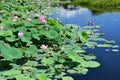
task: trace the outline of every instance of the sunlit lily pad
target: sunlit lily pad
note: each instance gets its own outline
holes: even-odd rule
[[[97,62],[93,61],[87,61],[89,62],[85,61],[83,62],[81,62],[81,66],[84,67],[88,67],[92,68],[99,67],[101,65]]]
[[[62,77],[62,80],[75,80],[71,77],[69,76],[66,76]]]
[[[3,75],[6,76],[14,75],[21,74],[21,71],[12,69],[11,70],[3,72]]]
[[[77,73],[83,74],[87,74],[88,70],[87,68],[77,67],[78,68],[74,68],[79,72]]]
[[[112,45],[108,44],[98,44],[97,47],[112,47]]]
[[[36,74],[35,76],[40,80],[48,80],[48,78],[46,74],[44,73],[40,74]]]
[[[31,75],[25,75],[19,74],[21,75],[17,75],[14,77],[18,80],[34,80],[29,76]]]
[[[58,37],[59,35],[57,31],[53,30],[50,30],[46,32],[45,36],[50,39],[54,39]]]
[[[119,49],[112,49],[113,52],[119,52]]]
[[[10,59],[8,60],[20,58],[23,56],[23,53],[21,49],[19,48],[7,47],[4,49],[2,49],[1,54],[5,59]]]
[[[94,56],[86,55],[83,57],[87,60],[97,59],[96,58],[95,56]]]
[[[113,45],[112,48],[119,48],[119,45]]]
[[[106,39],[102,38],[98,38],[94,40],[98,41],[106,41]]]
[[[71,69],[72,70],[67,70],[68,73],[73,74],[78,73],[77,70]]]

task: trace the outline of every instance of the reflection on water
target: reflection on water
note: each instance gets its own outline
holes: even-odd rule
[[[120,36],[119,38],[120,32],[120,12],[105,12],[101,14],[97,15],[92,15],[92,13],[89,9],[80,7],[76,9],[77,8],[73,9],[68,9],[68,8],[66,9],[62,7],[60,7],[60,11],[59,13],[55,13],[53,16],[57,17],[62,21],[65,23],[78,24],[76,25],[84,26],[88,24],[86,23],[90,20],[94,21],[95,23],[95,25],[101,25],[100,32],[104,32],[105,34],[105,38],[109,40],[115,40],[116,42],[116,44],[120,45]],[[98,48],[91,50],[92,49],[88,49],[88,52],[91,53],[95,53],[95,54],[97,57],[97,62],[98,60],[101,64],[101,67],[95,69],[91,69],[88,73],[87,75],[74,75],[72,76],[76,79],[74,80],[120,80],[120,52],[116,53],[113,53],[111,49],[108,49],[111,51],[106,52],[104,48]],[[69,8],[71,8],[70,6]]]
[[[74,17],[78,14],[81,15],[89,11],[87,8],[80,8],[72,10],[67,9],[67,10],[62,7],[60,7],[61,9],[59,13],[60,17],[66,18],[70,18]],[[63,15],[64,15],[64,16],[63,17]]]
[[[67,9],[72,10],[78,9],[78,6],[84,6],[82,7],[87,8],[91,10],[92,15],[98,15],[105,12],[115,12],[113,11],[117,12],[120,12],[120,7],[113,7],[115,8],[107,7],[98,7],[92,6],[81,4],[77,4],[71,3],[73,4],[69,3],[65,3],[67,4],[62,4],[63,8]]]

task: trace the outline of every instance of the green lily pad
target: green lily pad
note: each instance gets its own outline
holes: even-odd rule
[[[1,55],[6,59],[11,59],[9,60],[14,59],[21,58],[23,55],[23,53],[20,48],[7,47],[3,49],[2,48]]]
[[[47,34],[43,34],[49,39],[54,39],[58,37],[59,35],[57,31],[54,30],[50,30],[45,33]]]
[[[6,76],[14,75],[21,74],[21,71],[12,69],[11,70],[3,72],[3,75]]]
[[[78,73],[76,70],[72,69],[66,71],[69,73],[72,74]]]
[[[97,59],[96,58],[95,56],[94,56],[86,55],[83,57],[87,60]]]
[[[119,49],[112,49],[113,52],[119,52]]]
[[[47,75],[43,73],[41,74],[35,74],[36,77],[40,80],[49,80],[47,76],[45,76]]]
[[[80,40],[84,43],[87,41],[88,37],[87,33],[84,31],[85,32],[80,32],[79,34]]]
[[[22,75],[17,75],[15,76],[16,80],[35,80],[31,78],[30,75],[26,75],[20,74]]]
[[[62,77],[62,80],[75,80],[71,77],[69,76],[66,76]]]
[[[49,58],[45,58],[45,56],[42,60],[43,63],[46,64],[53,64],[55,62],[51,59]]]
[[[81,66],[83,67],[87,67],[94,68],[99,67],[101,65],[97,62],[93,61],[83,61],[85,62],[81,62]]]

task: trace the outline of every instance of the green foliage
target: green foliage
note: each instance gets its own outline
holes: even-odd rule
[[[106,0],[73,0],[70,2],[68,2],[76,7],[77,6],[89,8],[92,12],[93,16],[94,15],[100,14],[106,12],[114,12],[112,11],[119,12],[120,10],[119,8],[120,0],[110,0],[112,1]],[[68,0],[64,0],[66,1]]]
[[[80,35],[80,41],[81,39],[84,44],[87,40],[88,38],[88,36],[86,32],[85,32],[80,32],[79,37]]]
[[[23,53],[20,49],[20,48],[7,47],[3,47],[5,48],[1,50],[1,56],[5,57],[3,58],[5,59],[9,59],[7,60],[11,59],[9,60],[13,59],[17,59],[22,57],[23,55]]]
[[[54,30],[50,30],[46,32],[45,35],[47,38],[51,39],[55,39],[60,35]]]
[[[83,62],[85,61],[81,62],[81,66],[84,67],[94,67],[92,68],[100,66],[100,64],[99,63],[94,61],[90,61],[86,62],[87,61]]]
[[[21,74],[21,71],[12,69],[13,70],[6,71],[2,73],[4,76],[8,76],[13,75]]]
[[[111,0],[109,3],[109,0],[103,0],[105,1],[101,0],[73,0],[73,3],[79,3],[93,6],[102,7],[115,7],[119,6],[120,1],[118,0]]]
[[[69,76],[66,76],[61,79],[63,80],[73,80],[73,78]]]
[[[30,79],[30,75],[24,75],[20,74],[20,75],[15,76],[16,80],[22,80],[20,79],[25,80],[35,80],[31,78]]]
[[[36,74],[35,76],[40,80],[48,80],[48,76],[47,78],[46,74],[42,74],[44,73],[40,74]]]
[[[86,58],[84,58],[86,55],[82,53],[86,52],[79,46],[87,42],[88,36],[88,35],[85,31],[81,31],[79,28],[79,26],[73,25],[66,25],[60,22],[53,18],[50,18],[46,19],[47,23],[42,23],[38,18],[34,17],[30,18],[33,20],[31,22],[23,19],[20,16],[21,21],[15,21],[17,22],[11,21],[10,23],[9,19],[3,20],[1,20],[1,25],[5,26],[3,30],[0,30],[0,39],[1,37],[0,45],[1,47],[0,52],[0,56],[3,57],[1,60],[9,60],[10,62],[11,63],[7,66],[9,67],[11,65],[12,66],[10,70],[4,71],[2,72],[0,76],[2,76],[6,78],[7,79],[12,78],[16,78],[17,80],[21,79],[26,80],[35,80],[33,79],[45,80],[61,78],[62,78],[63,80],[68,79],[74,80],[70,77],[62,77],[67,73],[77,73],[86,74],[88,70],[83,70],[86,69],[88,67],[96,67],[100,66],[92,62],[90,63],[84,69],[83,62],[88,62]],[[67,71],[66,73],[64,70],[65,68]],[[82,69],[77,69],[77,68],[81,68]],[[91,59],[88,60],[92,60],[92,57]],[[80,54],[82,54],[84,55],[80,55]],[[93,65],[93,66],[90,65],[94,64]],[[7,77],[4,76],[9,76]],[[72,26],[72,30],[71,28]]]

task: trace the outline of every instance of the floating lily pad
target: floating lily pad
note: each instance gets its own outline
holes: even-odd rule
[[[72,74],[78,73],[77,70],[71,69],[66,71],[69,73]]]
[[[49,80],[46,74],[42,73],[43,74],[35,74],[36,77],[40,80]]]
[[[113,45],[112,48],[119,48],[119,45]]]
[[[95,56],[94,56],[86,55],[83,57],[87,60],[97,59],[96,58]]]
[[[112,45],[108,44],[98,44],[97,47],[112,47]]]
[[[4,77],[5,76],[16,75],[21,74],[21,71],[12,69],[11,70],[3,72]]]
[[[119,49],[112,49],[113,52],[119,52]]]
[[[88,67],[92,68],[99,67],[101,65],[97,62],[93,61],[87,61],[89,62],[85,61],[83,62],[81,62],[81,66],[84,67]]]
[[[69,76],[66,76],[62,77],[62,80],[75,80],[71,77]]]
[[[22,75],[17,75],[14,77],[18,80],[35,80],[31,78],[30,75],[26,75],[20,74]]]
[[[23,55],[23,53],[20,48],[7,47],[4,49],[2,49],[1,54],[5,59],[11,59],[9,60],[14,59],[21,58]]]
[[[59,35],[57,31],[53,30],[50,30],[46,32],[45,36],[50,39],[54,39],[58,37]]]

